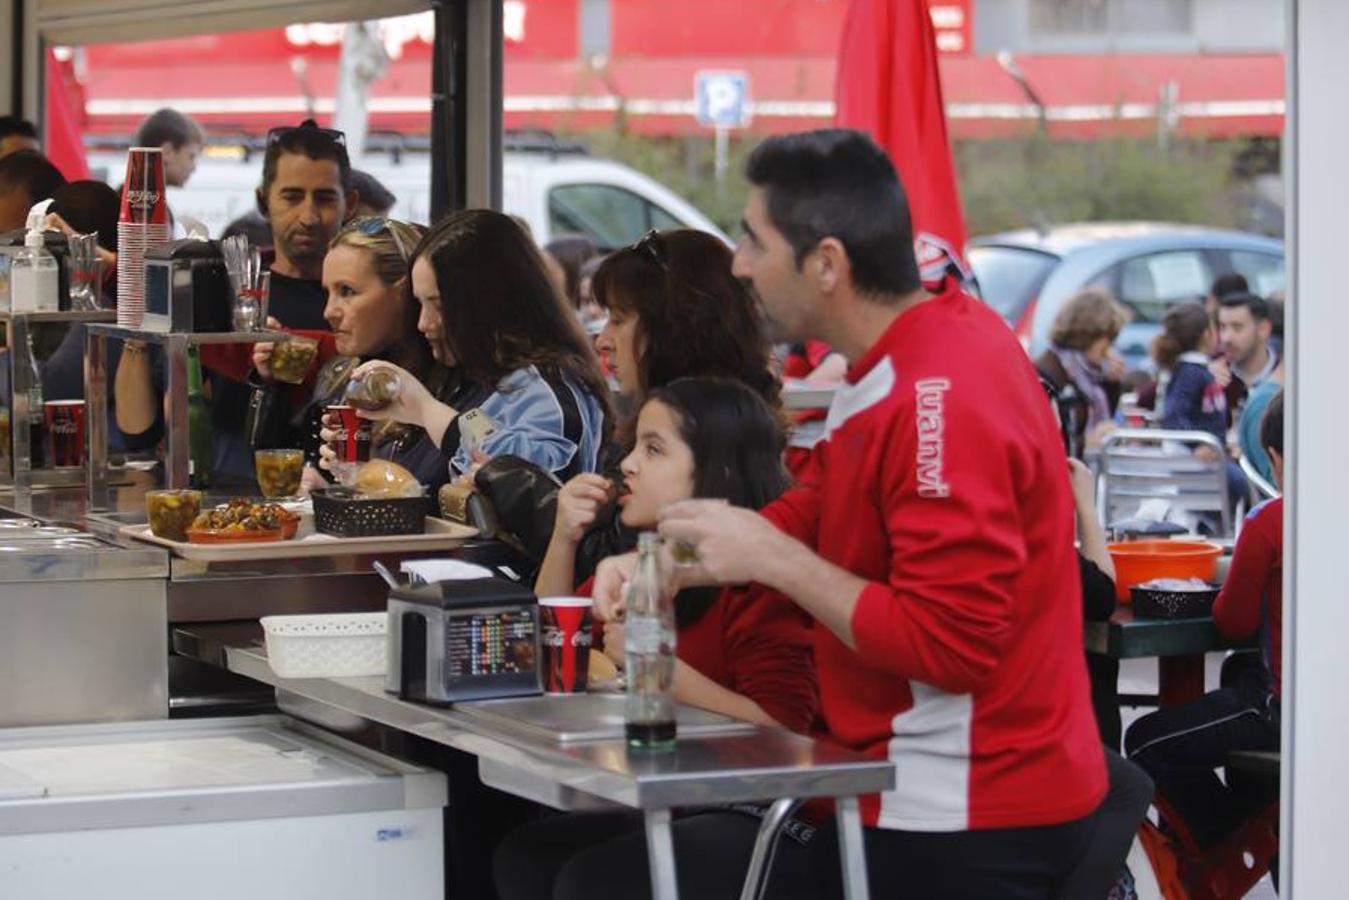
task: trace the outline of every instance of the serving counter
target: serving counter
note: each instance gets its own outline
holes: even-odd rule
[[[395,570],[403,559],[446,555],[442,552],[352,553],[336,542],[331,555],[310,558],[204,562],[179,558],[165,550],[127,537],[122,527],[146,522],[144,494],[156,485],[146,473],[123,469],[109,482],[107,511],[90,512],[84,486],[31,491],[21,502],[13,491],[0,491],[0,519],[30,518],[75,531],[91,546],[56,546],[28,541],[8,552],[3,548],[15,538],[0,535],[0,727],[166,717],[173,707],[200,707],[202,695],[211,694],[227,709],[231,699],[212,676],[170,657],[167,634],[171,623],[255,620],[265,615],[384,610],[388,589],[371,567],[376,560]],[[493,566],[517,562],[507,547],[494,542],[470,541],[453,553]],[[227,497],[208,495],[208,504]]]

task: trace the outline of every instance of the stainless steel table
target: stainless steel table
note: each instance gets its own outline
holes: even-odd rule
[[[858,797],[894,787],[893,765],[781,730],[745,725],[724,733],[680,737],[673,752],[649,753],[630,751],[622,737],[563,743],[540,736],[534,728],[511,725],[509,707],[492,700],[489,716],[470,703],[441,708],[405,701],[383,691],[383,678],[280,679],[271,671],[256,623],[181,626],[173,631],[174,651],[277,687],[279,703],[292,714],[338,728],[374,722],[476,755],[483,783],[562,809],[585,808],[601,801],[643,810],[654,898],[672,900],[678,896],[671,829],[671,809],[681,806],[759,801],[777,798],[762,823],[741,900],[757,898],[768,853],[782,820],[805,798],[836,798],[845,896],[852,900],[868,898]]]

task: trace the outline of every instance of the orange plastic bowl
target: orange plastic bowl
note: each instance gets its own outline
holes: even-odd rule
[[[1135,585],[1158,578],[1198,578],[1212,583],[1216,574],[1216,564],[1223,548],[1209,542],[1168,540],[1145,540],[1140,541],[1113,543],[1107,545],[1115,567],[1115,582],[1118,602],[1129,603],[1130,589]]]

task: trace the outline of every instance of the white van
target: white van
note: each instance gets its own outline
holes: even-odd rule
[[[706,231],[730,243],[725,234],[701,212],[658,182],[620,163],[564,150],[515,150],[503,154],[503,211],[524,218],[540,246],[562,234],[584,233],[605,251],[633,243],[649,230],[685,227]],[[254,191],[261,179],[261,154],[254,154],[249,162],[203,156],[187,187],[169,189],[169,203],[177,215],[201,220],[215,237],[232,221],[255,209]],[[368,155],[359,166],[379,180],[398,198],[391,216],[424,224],[430,220],[430,165],[427,153],[403,153],[397,163],[383,153]],[[88,156],[92,171],[118,185],[125,166],[125,153],[96,151]]]

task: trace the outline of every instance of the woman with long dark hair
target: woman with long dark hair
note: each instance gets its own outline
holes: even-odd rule
[[[634,447],[621,464],[626,484],[619,498],[622,520],[634,529],[653,529],[662,506],[695,497],[723,499],[739,507],[758,508],[774,499],[789,483],[782,465],[780,423],[761,398],[740,381],[687,377],[651,391],[637,418]],[[763,725],[808,731],[818,707],[807,618],[786,597],[757,585],[680,591],[675,600],[677,638],[674,686],[678,701]],[[649,883],[640,813],[582,813],[548,819],[522,827],[504,841],[495,858],[497,889],[503,900],[590,897],[601,883],[606,893],[618,897],[643,896]],[[707,808],[682,810],[674,828],[679,883],[688,896],[704,897],[737,894],[759,823],[752,809]],[[781,839],[774,868],[773,896],[816,896],[809,841]],[[604,652],[620,666],[623,659],[623,624],[615,619],[604,624]]]
[[[417,328],[428,341],[434,358],[462,387],[448,398],[400,367],[381,361],[367,363],[354,372],[358,377],[379,366],[399,376],[401,391],[390,407],[361,415],[375,419],[390,419],[420,428],[443,456],[451,474],[465,473],[482,457],[513,455],[530,461],[562,478],[594,470],[610,424],[608,392],[596,359],[573,314],[554,291],[536,246],[510,217],[490,210],[467,210],[449,216],[428,233],[411,256],[411,287],[420,309]],[[468,436],[461,429],[461,415],[474,408],[482,412]]]
[[[594,300],[608,313],[608,321],[595,343],[612,364],[622,402],[635,410],[652,391],[679,378],[713,376],[742,382],[762,398],[774,416],[785,422],[780,405],[780,385],[771,367],[772,347],[766,335],[759,306],[748,287],[731,273],[732,251],[716,237],[697,230],[650,232],[641,241],[607,256],[593,278]],[[602,557],[630,549],[636,537],[605,506],[621,477],[619,472],[606,471],[608,477],[592,474],[572,478],[558,493],[555,527],[535,587],[542,592],[566,593],[587,576]],[[619,425],[616,457],[632,446],[632,422]]]

